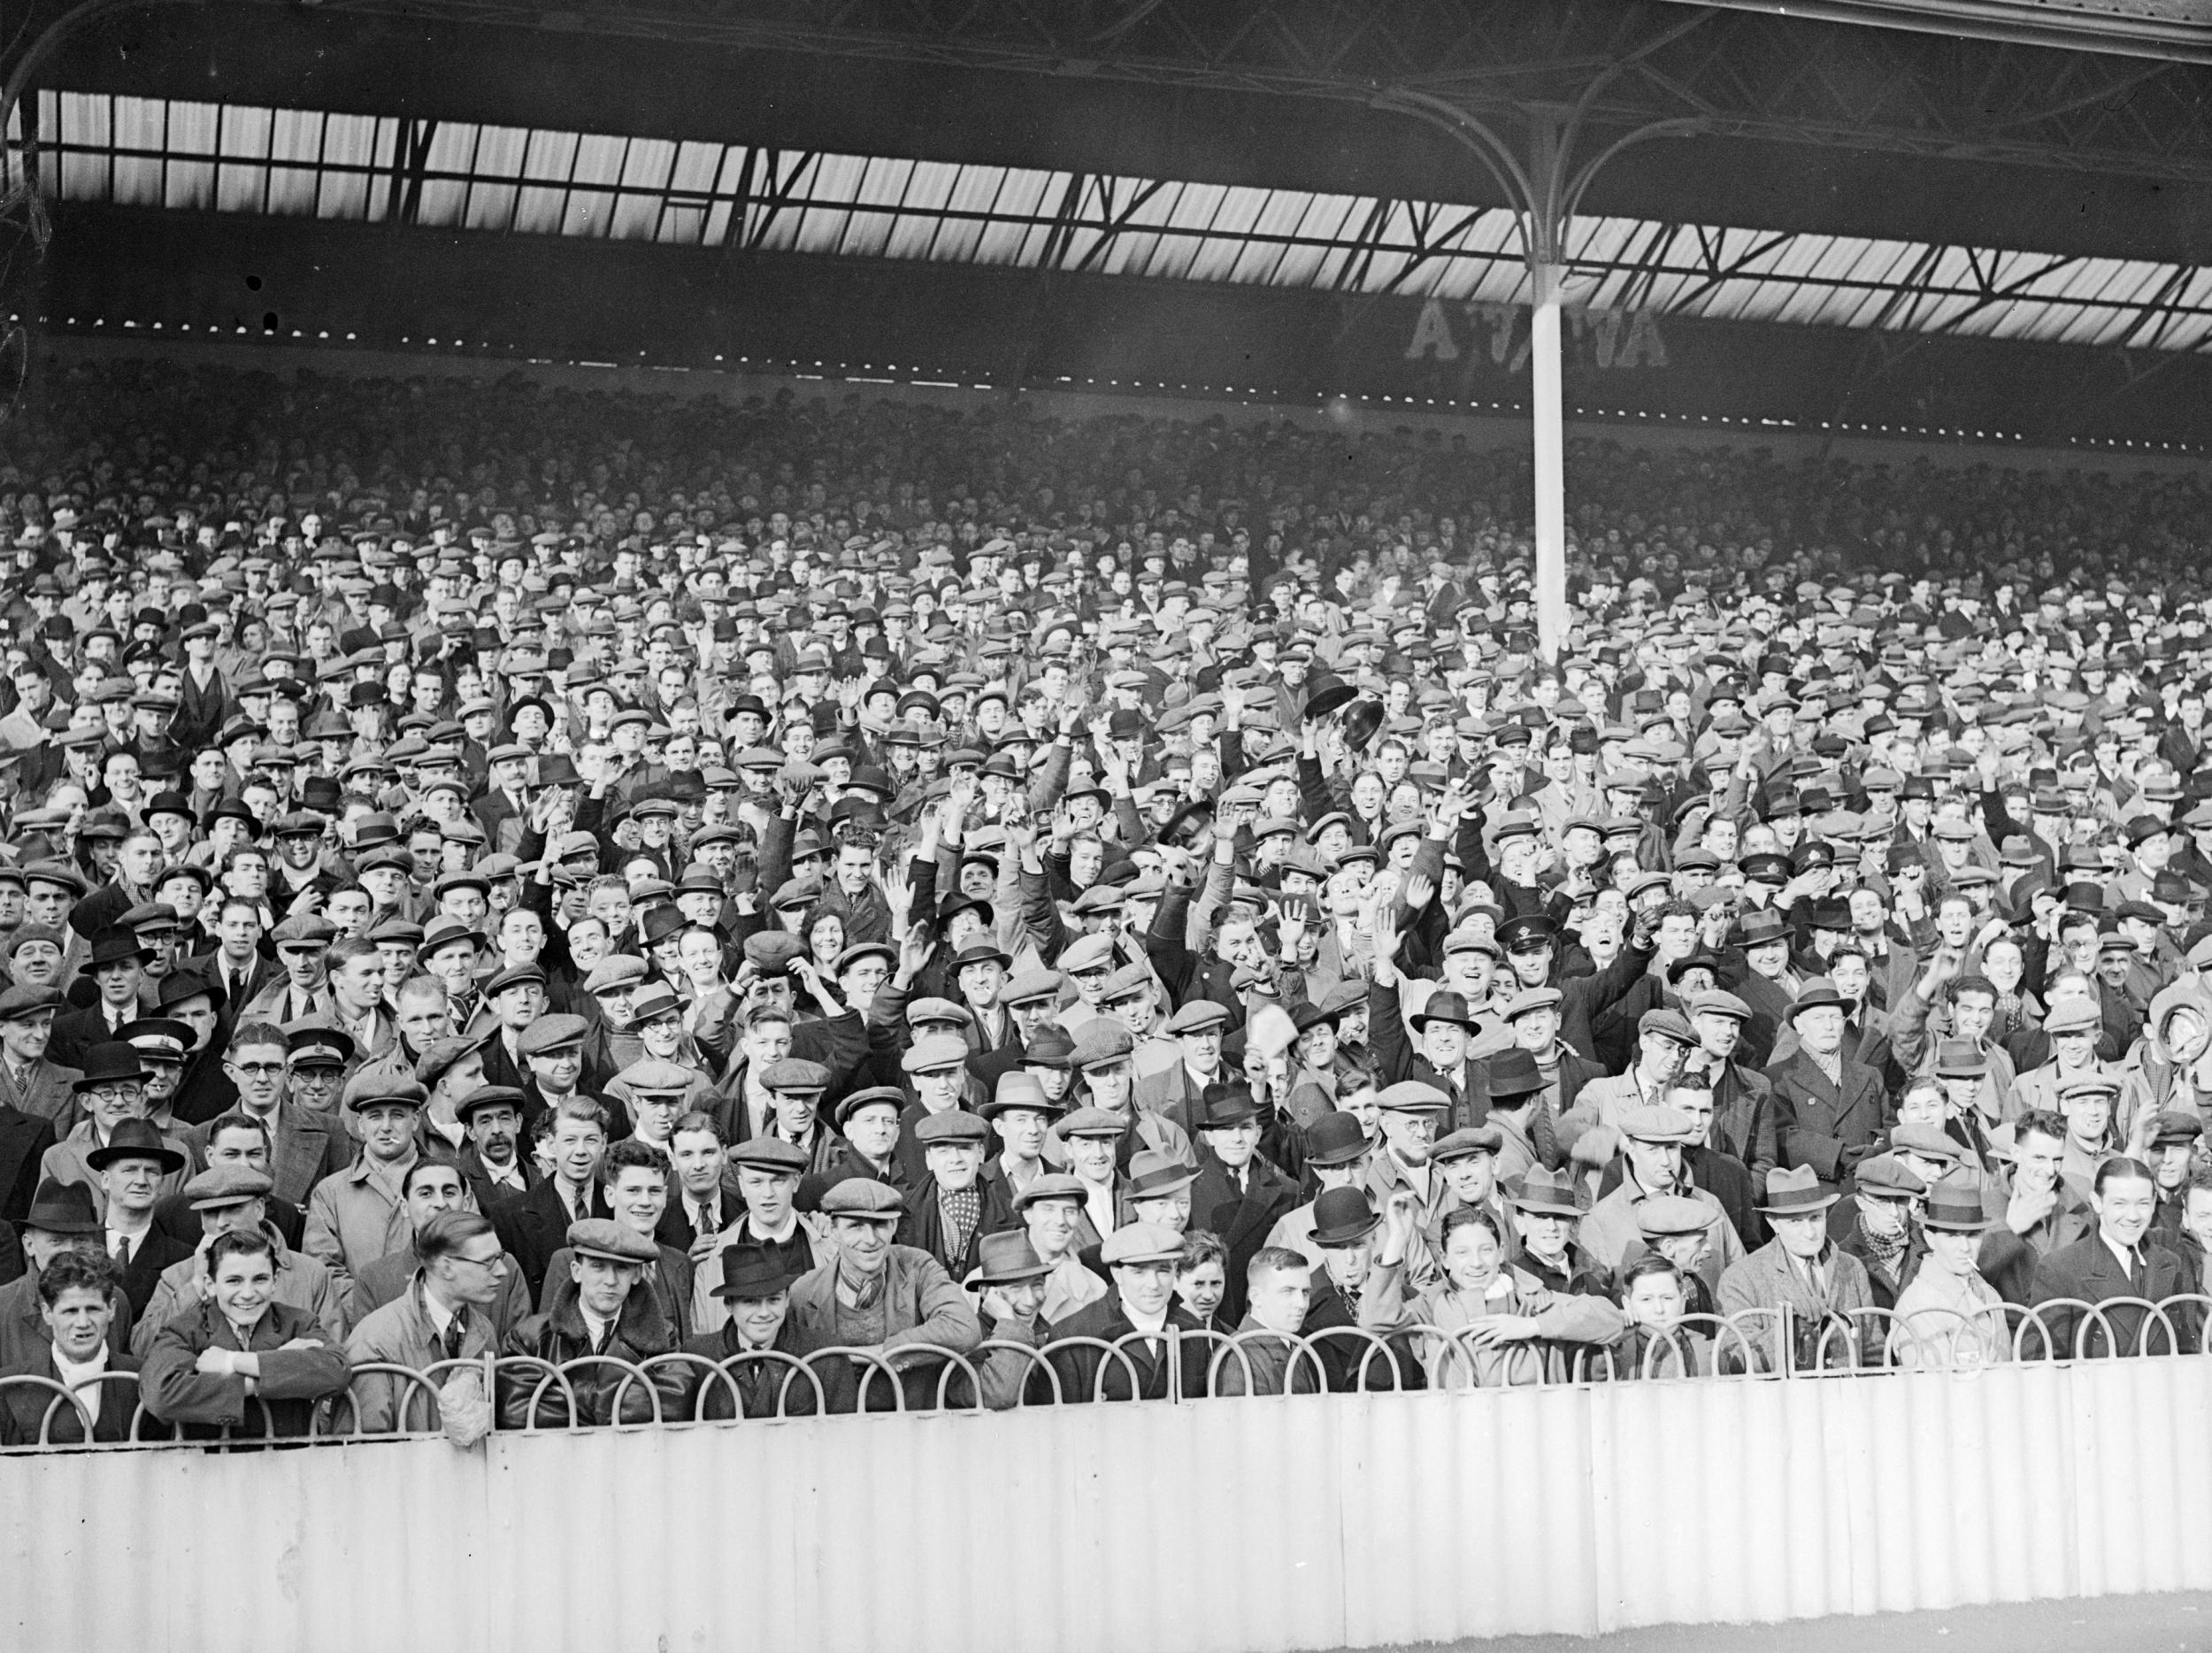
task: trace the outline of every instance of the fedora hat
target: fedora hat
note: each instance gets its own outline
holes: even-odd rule
[[[1979,1180],[1973,1172],[1961,1168],[1945,1176],[1931,1188],[1920,1217],[1924,1227],[1955,1233],[1982,1233],[1993,1225],[1984,1206]]]
[[[779,1253],[768,1247],[743,1244],[730,1246],[722,1252],[722,1281],[712,1292],[717,1298],[726,1300],[768,1297],[787,1289],[799,1276],[782,1263]]]
[[[1834,1008],[1847,1014],[1848,1007],[1832,980],[1826,978],[1815,978],[1806,983],[1789,1008],[1788,1014],[1792,1021],[1809,1011],[1824,1008]]]
[[[85,969],[95,971],[108,965],[127,961],[143,963],[151,956],[151,950],[142,947],[135,932],[118,927],[105,930],[95,940]]]
[[[1780,913],[1770,909],[1758,908],[1745,914],[1739,922],[1739,945],[1750,948],[1786,938],[1788,933],[1786,923]]]
[[[1190,1187],[1200,1175],[1196,1168],[1174,1156],[1148,1149],[1132,1157],[1125,1192],[1131,1201],[1159,1199]]]
[[[1809,1165],[1787,1169],[1776,1169],[1768,1174],[1764,1200],[1755,1207],[1763,1213],[1779,1216],[1798,1216],[1821,1211],[1835,1203],[1840,1196],[1835,1189],[1823,1184],[1815,1170]]]
[[[982,1236],[978,1244],[978,1268],[971,1277],[971,1284],[1001,1285],[1042,1278],[1052,1271],[1039,1257],[1025,1232],[1006,1231]]]
[[[1314,1228],[1310,1237],[1313,1243],[1324,1247],[1350,1246],[1373,1232],[1381,1223],[1363,1189],[1349,1187],[1322,1191],[1314,1203]]]
[[[1487,1062],[1488,1090],[1492,1098],[1517,1098],[1544,1091],[1547,1084],[1534,1056],[1527,1050],[1516,1047],[1499,1052]]]
[[[1589,1204],[1575,1174],[1569,1170],[1549,1171],[1539,1165],[1506,1185],[1507,1198],[1515,1208],[1532,1213],[1578,1218],[1586,1213]]]
[[[1309,721],[1330,716],[1360,698],[1360,690],[1331,673],[1322,672],[1314,674],[1309,680],[1309,692],[1300,711],[1301,721]]]
[[[1430,994],[1422,1011],[1409,1019],[1414,1032],[1422,1032],[1432,1020],[1471,1028],[1473,1025],[1465,995],[1455,990],[1443,989]]]
[[[157,1128],[147,1120],[133,1119],[119,1122],[105,1146],[93,1149],[84,1157],[87,1166],[96,1172],[118,1160],[127,1158],[150,1158],[160,1165],[163,1174],[169,1175],[182,1171],[186,1163],[185,1156],[168,1146]]]
[[[23,1226],[58,1235],[95,1235],[104,1234],[104,1226],[94,1206],[90,1188],[81,1182],[64,1183],[49,1177],[41,1182]]]

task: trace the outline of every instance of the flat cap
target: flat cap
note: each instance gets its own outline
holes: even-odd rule
[[[689,1092],[695,1080],[701,1077],[696,1071],[674,1063],[648,1057],[626,1067],[617,1076],[632,1094],[641,1096],[681,1096]],[[776,1089],[774,1073],[787,1064],[778,1062],[764,1076],[764,1083]],[[822,1081],[826,1085],[826,1069]]]
[[[872,1179],[855,1177],[838,1181],[822,1198],[821,1210],[829,1216],[887,1221],[896,1220],[903,1212],[904,1203],[900,1194],[889,1186]]]
[[[926,1035],[914,1042],[902,1057],[902,1068],[910,1074],[943,1071],[964,1065],[969,1055],[968,1046],[963,1038],[956,1034],[939,1034]]]
[[[1101,1249],[1101,1259],[1110,1265],[1138,1265],[1176,1262],[1180,1257],[1183,1239],[1175,1230],[1158,1224],[1138,1222],[1124,1225],[1107,1236]]]
[[[620,1263],[650,1264],[659,1259],[659,1247],[651,1238],[634,1233],[611,1219],[594,1219],[571,1223],[566,1232],[566,1244],[572,1253]]]
[[[346,1087],[343,1104],[348,1111],[359,1111],[377,1105],[400,1105],[420,1109],[426,1106],[428,1099],[425,1087],[406,1073],[365,1072],[355,1075]]]
[[[1124,1025],[1103,1018],[1096,1018],[1085,1026],[1071,1057],[1071,1065],[1079,1072],[1127,1059],[1134,1051],[1133,1037]]]
[[[549,1054],[569,1047],[580,1045],[589,1029],[583,1018],[570,1014],[551,1014],[541,1018],[522,1032],[517,1042],[520,1052],[525,1057]]]
[[[583,984],[585,992],[595,996],[636,986],[645,979],[649,968],[645,960],[632,955],[617,954],[605,957],[594,965]]]
[[[224,1208],[264,1197],[273,1192],[273,1182],[268,1174],[240,1163],[212,1165],[190,1180],[181,1190],[193,1211]]]
[[[810,1163],[805,1151],[777,1137],[763,1136],[749,1139],[731,1150],[729,1157],[733,1164],[777,1174],[800,1175]]]
[[[825,1091],[830,1083],[831,1073],[824,1065],[803,1058],[785,1057],[767,1066],[760,1076],[762,1084],[771,1090],[799,1093]]]
[[[915,1128],[915,1136],[925,1147],[943,1144],[985,1146],[990,1141],[990,1126],[979,1116],[956,1108],[928,1116],[920,1121]]]
[[[1640,1233],[1646,1240],[1702,1234],[1710,1227],[1715,1219],[1723,1214],[1714,1206],[1688,1196],[1674,1195],[1655,1195],[1646,1197],[1635,1208]]]

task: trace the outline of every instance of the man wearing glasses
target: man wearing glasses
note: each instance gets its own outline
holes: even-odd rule
[[[315,1026],[301,1027],[292,1036],[268,1021],[247,1020],[234,1031],[224,1067],[238,1093],[237,1110],[263,1125],[269,1135],[272,1158],[269,1168],[277,1197],[294,1205],[303,1204],[317,1183],[345,1170],[355,1157],[355,1144],[337,1114],[338,1076],[352,1053],[351,1042],[338,1029]]]
[[[478,1359],[498,1349],[498,1339],[490,1311],[505,1292],[512,1268],[489,1221],[478,1212],[448,1208],[423,1221],[412,1238],[411,1253],[419,1266],[404,1291],[363,1319],[346,1342],[349,1364],[388,1363],[419,1372],[442,1362]],[[360,1431],[365,1434],[392,1433],[405,1427],[425,1428],[437,1421],[426,1393],[395,1378],[363,1373],[353,1385]]]

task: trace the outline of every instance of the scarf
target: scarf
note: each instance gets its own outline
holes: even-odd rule
[[[1859,1239],[1870,1261],[1878,1265],[1884,1274],[1892,1279],[1898,1278],[1900,1262],[1907,1248],[1908,1235],[1903,1228],[1893,1235],[1878,1235],[1869,1227],[1862,1212],[1856,1219]]]
[[[956,1191],[939,1189],[940,1210],[946,1234],[948,1257],[956,1258],[962,1255],[979,1223],[981,1212],[981,1197],[979,1189],[972,1184],[968,1188]]]

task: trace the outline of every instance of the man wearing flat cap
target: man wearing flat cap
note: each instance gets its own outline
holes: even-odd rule
[[[1586,1253],[1602,1270],[1617,1271],[1632,1243],[1640,1237],[1638,1210],[1646,1200],[1656,1196],[1690,1197],[1709,1209],[1708,1242],[1710,1254],[1706,1283],[1716,1287],[1723,1271],[1745,1255],[1742,1242],[1721,1200],[1694,1183],[1683,1160],[1686,1149],[1697,1144],[1701,1134],[1692,1116],[1671,1102],[1663,1104],[1627,1106],[1617,1115],[1621,1166],[1620,1184],[1598,1200],[1580,1225],[1578,1237]]]
[[[991,1138],[990,1126],[976,1114],[953,1110],[925,1117],[915,1125],[914,1134],[921,1149],[926,1174],[909,1198],[898,1233],[899,1242],[926,1251],[956,1280],[964,1280],[976,1265],[980,1243],[985,1235],[1018,1226],[1012,1207],[1011,1191],[1003,1181],[987,1181],[981,1174]]]
[[[402,1183],[406,1172],[419,1156],[418,1118],[427,1099],[423,1086],[408,1075],[363,1073],[347,1084],[343,1103],[362,1142],[362,1156],[344,1172],[319,1182],[309,1198],[303,1249],[349,1285],[358,1269],[406,1244],[412,1234]]]
[[[1110,1294],[1045,1327],[1046,1347],[1071,1339],[1096,1339],[1109,1349],[1081,1345],[1056,1349],[1048,1357],[1060,1404],[1165,1398],[1173,1392],[1192,1399],[1205,1395],[1210,1346],[1195,1320],[1174,1299],[1174,1278],[1182,1247],[1180,1235],[1158,1225],[1139,1222],[1124,1225],[1105,1238],[1100,1256],[1113,1280]],[[1030,1401],[1039,1404],[1055,1399],[1052,1381],[1041,1370],[1030,1379]]]
[[[981,1340],[980,1324],[965,1295],[929,1253],[893,1240],[906,1207],[898,1191],[880,1182],[856,1177],[840,1181],[823,1196],[822,1210],[830,1223],[833,1254],[793,1286],[791,1312],[798,1323],[797,1345],[808,1352],[835,1347],[861,1349],[874,1358],[852,1361],[854,1379],[865,1411],[892,1410],[898,1403],[887,1385],[898,1382],[909,1410],[935,1406],[944,1354],[967,1355]]]
[[[81,1073],[48,1057],[56,1016],[65,1000],[52,988],[18,983],[0,992],[0,1106],[12,1111],[0,1113],[0,1198],[5,1198],[0,1215],[14,1221],[27,1206],[29,1190],[19,1188],[26,1175],[35,1188],[39,1161],[45,1149],[76,1123],[73,1084]],[[28,1130],[12,1115],[35,1123]],[[19,1168],[27,1162],[27,1173]]]
[[[567,1273],[547,1280],[545,1307],[511,1332],[501,1352],[564,1366],[567,1385],[546,1380],[543,1372],[522,1365],[498,1373],[498,1414],[502,1428],[565,1428],[576,1424],[638,1423],[681,1417],[692,1385],[677,1363],[663,1364],[641,1378],[642,1364],[677,1349],[678,1335],[661,1313],[645,1272],[661,1256],[656,1242],[610,1219],[593,1219],[571,1224],[565,1234]]]

